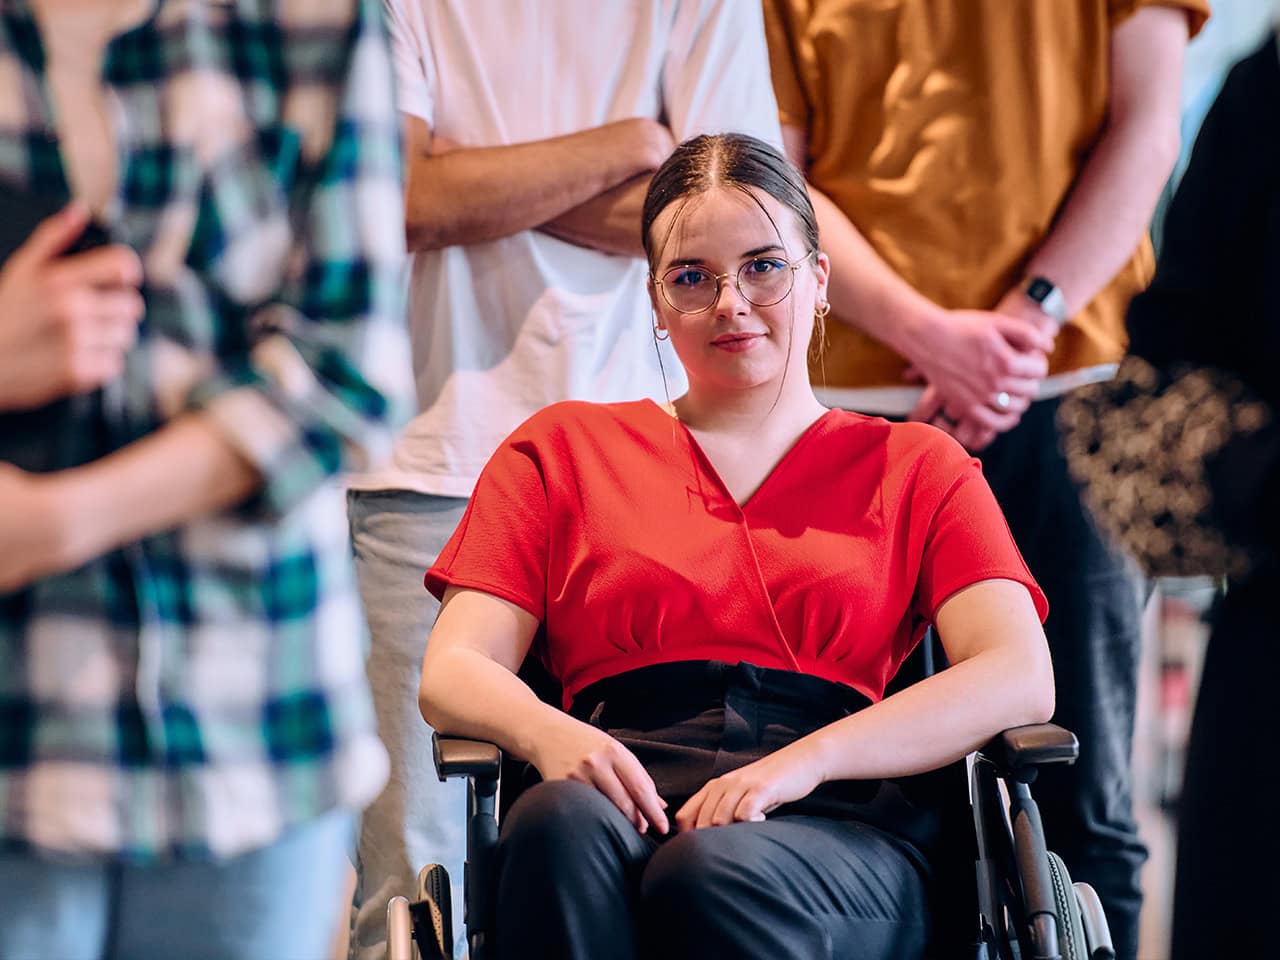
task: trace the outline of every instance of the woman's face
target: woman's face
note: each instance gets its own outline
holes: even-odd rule
[[[666,330],[693,386],[702,385],[719,389],[747,389],[777,382],[785,375],[807,383],[807,356],[816,308],[826,300],[828,258],[807,249],[797,217],[790,209],[763,191],[752,190],[750,196],[738,189],[718,187],[684,201],[675,201],[660,213],[650,229],[656,252],[650,291],[658,330]],[[761,306],[791,284],[790,293],[770,305]],[[680,312],[673,303],[686,310],[705,302],[706,306],[696,312]],[[721,277],[717,294],[715,277]]]

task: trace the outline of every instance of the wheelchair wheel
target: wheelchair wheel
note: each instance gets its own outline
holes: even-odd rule
[[[1074,885],[1086,941],[1091,960],[1116,960],[1115,950],[1104,911],[1099,897],[1094,889],[1086,883],[1077,881]]]
[[[423,868],[418,877],[418,902],[423,911],[415,930],[422,960],[453,960],[452,913],[450,881],[446,868],[438,864],[429,864]],[[430,924],[430,931],[422,929],[424,920]]]
[[[1050,876],[1052,881],[1055,906],[1059,920],[1059,947],[1062,960],[1091,960],[1075,890],[1064,863],[1056,853],[1049,851],[1048,855]]]

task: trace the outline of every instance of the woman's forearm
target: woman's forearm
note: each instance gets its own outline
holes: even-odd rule
[[[1053,681],[1047,653],[1010,646],[984,651],[853,715],[829,725],[792,745],[808,752],[821,773],[821,780],[876,779],[910,775],[935,769],[962,758],[1005,729],[1026,724],[1047,722],[1053,711]]]
[[[559,725],[579,723],[557,708],[540,701],[530,688],[504,665],[477,650],[453,646],[434,653],[429,647],[424,663],[419,695],[420,710],[425,720],[440,733],[494,742],[506,752],[525,760],[535,760],[537,745],[547,741],[547,731]]]
[[[526,607],[479,590],[451,586],[445,591],[441,609],[427,646],[419,692],[420,708],[426,721],[443,733],[490,740],[512,755],[531,762],[546,780],[570,779],[598,788],[643,834],[651,825],[664,834],[669,827],[663,804],[652,781],[635,756],[610,735],[540,701],[515,673],[527,656],[540,619]]]

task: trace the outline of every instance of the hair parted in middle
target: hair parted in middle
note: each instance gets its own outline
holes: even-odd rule
[[[723,187],[739,190],[757,204],[781,241],[782,233],[770,214],[751,191],[755,189],[765,193],[794,213],[804,240],[806,257],[819,252],[819,236],[817,218],[802,174],[777,148],[757,138],[741,132],[696,136],[680,143],[653,175],[643,204],[641,221],[642,243],[651,272],[657,268],[656,260],[662,245],[655,245],[652,230],[655,220],[672,203],[683,203],[714,188]],[[809,357],[815,361],[821,359],[825,344],[825,319],[829,306],[814,315],[814,331]],[[678,215],[672,221],[667,236],[675,227]]]
[[[680,143],[653,176],[643,205],[641,222],[643,247],[652,269],[657,252],[651,234],[654,221],[672,203],[689,199],[717,187],[736,188],[749,194],[751,188],[763,191],[796,214],[806,246],[806,253],[818,251],[818,229],[816,216],[802,176],[780,151],[763,140],[740,132],[697,136]]]

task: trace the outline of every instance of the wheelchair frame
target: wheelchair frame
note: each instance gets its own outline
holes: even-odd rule
[[[1040,815],[1029,788],[1041,765],[1075,761],[1079,745],[1073,733],[1050,723],[1007,730],[971,757],[968,780],[976,843],[977,919],[965,943],[933,945],[929,957],[971,960],[1114,960],[1114,949],[1098,896],[1086,883],[1071,884],[1061,860],[1047,850]],[[498,838],[497,803],[502,754],[492,742],[433,736],[435,766],[440,779],[467,778],[467,856],[464,879],[464,914],[471,960],[492,960],[493,952],[487,921],[493,914],[493,859]],[[452,960],[451,906],[445,868],[429,864],[420,875],[417,902],[396,896],[387,907],[388,960]],[[1008,794],[1007,814],[1001,790],[1001,780]]]

